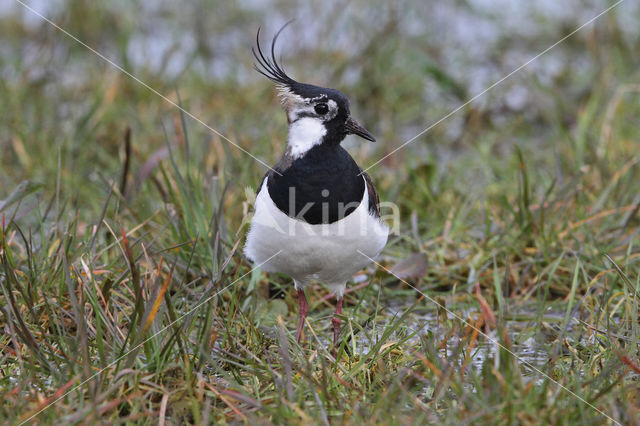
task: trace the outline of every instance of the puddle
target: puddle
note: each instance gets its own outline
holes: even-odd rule
[[[545,370],[544,366],[549,362],[549,343],[536,338],[535,312],[528,311],[519,315],[528,318],[524,320],[505,320],[507,334],[511,344],[509,349],[517,356],[524,376],[540,380],[541,376],[535,369]],[[446,332],[451,330],[451,321],[458,321],[450,314],[445,327],[438,319],[435,311],[425,312],[413,313],[407,318],[405,323],[388,338],[388,342],[398,342],[412,335],[400,347],[408,354],[411,350],[421,346],[421,339],[428,338],[434,345],[443,343]],[[476,371],[480,371],[487,359],[494,359],[497,367],[499,354],[498,337],[496,330],[490,330],[487,337],[480,334],[475,343],[474,350],[471,355],[472,359],[469,365]],[[365,354],[374,347],[376,338],[380,338],[383,334],[382,325],[376,330],[371,325],[366,327],[366,333],[359,332],[355,336],[355,344],[358,353]],[[458,332],[446,339],[446,346],[439,349],[440,356],[445,359],[452,359],[455,355],[456,347],[460,340]],[[407,307],[398,306],[388,309],[386,315],[381,318],[380,323],[385,325],[394,314],[399,318]],[[475,321],[478,317],[479,311],[468,309],[453,312],[466,321]],[[543,318],[543,322],[549,322],[556,323],[564,317],[561,313],[548,312]],[[455,362],[459,362],[464,358],[461,353]],[[483,333],[486,329],[480,328]],[[468,350],[465,345],[464,351]]]

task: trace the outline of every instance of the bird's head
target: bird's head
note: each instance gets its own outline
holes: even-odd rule
[[[308,149],[318,144],[338,145],[348,134],[355,134],[369,141],[375,142],[374,136],[350,116],[349,101],[345,94],[338,90],[298,82],[287,75],[282,66],[275,58],[275,47],[277,39],[286,25],[277,32],[272,41],[271,45],[270,58],[265,54],[260,45],[259,38],[260,30],[258,30],[256,41],[256,48],[252,49],[256,61],[255,68],[258,72],[275,82],[284,108],[286,112],[289,125],[289,144],[293,149],[293,154],[303,155]]]

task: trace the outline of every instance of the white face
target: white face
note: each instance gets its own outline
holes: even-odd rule
[[[306,99],[294,93],[285,86],[278,89],[282,104],[287,114],[289,124],[292,124],[298,119],[304,117],[314,118],[322,122],[331,121],[338,113],[338,105],[334,100],[328,99],[327,95],[322,95],[315,98]]]
[[[280,90],[280,95],[282,99],[282,103],[286,111],[289,124],[289,129],[288,144],[290,148],[290,154],[295,158],[300,158],[310,149],[314,146],[320,144],[327,131],[324,123],[333,119],[338,113],[338,105],[334,100],[328,99],[325,95],[311,99],[307,99],[295,94],[286,88]]]

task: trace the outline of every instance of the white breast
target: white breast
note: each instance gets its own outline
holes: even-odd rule
[[[314,279],[321,281],[339,296],[343,293],[346,281],[370,262],[361,252],[372,258],[376,257],[385,246],[388,235],[388,226],[369,213],[368,207],[369,203],[366,182],[362,201],[356,209],[343,219],[330,224],[311,225],[303,221],[290,217],[278,209],[269,196],[266,178],[256,198],[255,210],[244,251],[247,256],[258,265],[264,262],[280,250],[283,251],[260,267],[267,272],[281,272],[291,277],[301,286],[307,285]]]

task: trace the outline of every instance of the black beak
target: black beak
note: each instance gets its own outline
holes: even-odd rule
[[[348,117],[345,123],[345,127],[347,131],[347,134],[354,134],[372,142],[376,142],[374,136],[358,123],[357,121],[350,117]]]

